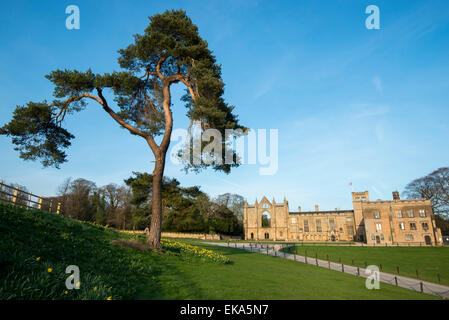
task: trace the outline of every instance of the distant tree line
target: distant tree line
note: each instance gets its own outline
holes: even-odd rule
[[[14,189],[18,187],[18,191],[15,203],[18,205],[23,205],[23,206],[27,205],[27,203],[28,195],[25,193],[29,192],[27,188],[24,186],[14,183],[10,183],[3,181],[2,180],[2,184],[0,186],[0,200],[8,202],[12,201],[14,197]],[[6,187],[7,184],[10,187]]]
[[[403,193],[408,199],[418,198],[430,200],[435,214],[436,214],[436,224],[442,230],[443,234],[449,235],[449,167],[444,167],[438,169],[423,177],[415,179],[408,184],[406,186]]]
[[[58,196],[53,199],[62,203],[62,214],[79,220],[92,222],[120,229],[137,230],[142,230],[149,226],[151,221],[152,175],[148,173],[133,172],[132,176],[125,180],[123,186],[111,183],[99,188],[95,182],[84,179],[66,179],[58,188]],[[243,231],[243,215],[244,199],[241,195],[227,193],[212,199],[197,186],[183,188],[175,178],[164,177],[162,182],[163,206],[162,230],[176,232],[193,232],[213,234],[217,233],[229,235],[241,235]]]

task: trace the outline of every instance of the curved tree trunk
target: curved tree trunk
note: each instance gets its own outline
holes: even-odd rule
[[[150,230],[148,240],[149,244],[153,247],[159,249],[161,248],[160,240],[161,236],[162,218],[162,181],[164,172],[166,156],[172,131],[173,123],[172,113],[170,109],[171,99],[171,95],[170,88],[171,82],[165,80],[162,76],[163,88],[163,97],[164,95],[163,105],[165,124],[165,129],[162,141],[159,148],[155,143],[151,135],[146,139],[155,156],[155,167],[153,173],[152,196],[152,209]]]

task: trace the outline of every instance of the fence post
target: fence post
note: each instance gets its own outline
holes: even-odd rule
[[[29,194],[28,197],[28,199],[26,207],[27,211],[29,209],[31,201],[31,194]]]
[[[342,264],[342,272],[344,272],[344,264],[342,262],[341,266]]]
[[[440,274],[438,272],[437,276],[438,280],[438,283],[440,283]]]
[[[423,283],[421,280],[420,285],[420,290],[422,294],[423,292]]]
[[[41,195],[39,198],[38,209],[40,210],[42,206],[43,197]]]
[[[12,203],[14,204],[16,203],[18,194],[19,188],[17,185],[14,190],[14,197],[13,195]]]
[[[49,210],[50,214],[52,211],[52,206],[53,202],[54,201],[50,200],[49,206]]]
[[[357,269],[357,275],[360,276],[360,270],[358,266]]]
[[[380,264],[380,271],[382,272],[383,271],[382,264]]]
[[[398,286],[398,283],[397,276],[394,277],[395,281],[395,285]]]

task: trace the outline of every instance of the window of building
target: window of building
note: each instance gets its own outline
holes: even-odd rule
[[[309,232],[309,229],[308,220],[304,220],[304,232]]]
[[[348,235],[353,235],[354,233],[354,231],[353,226],[347,226],[347,231]]]
[[[318,219],[316,221],[316,231],[318,232],[322,232],[321,221],[322,220]]]
[[[405,236],[405,240],[409,241],[413,241],[413,235],[411,234],[406,234]]]
[[[265,204],[262,205],[262,208],[269,208],[269,205],[265,203]]]
[[[251,239],[254,239],[254,235],[255,234],[251,233]]]
[[[408,210],[407,214],[408,212],[408,217],[411,218],[415,217],[414,216],[413,210]]]
[[[396,211],[397,218],[402,218],[403,217],[402,212],[403,211],[398,210],[400,211]]]
[[[280,237],[284,236],[283,235],[283,232],[280,232]]]
[[[292,224],[295,224],[296,222],[296,218],[292,218],[291,221]]]
[[[410,223],[410,230],[417,230],[416,225],[415,223]]]
[[[380,232],[382,231],[382,227],[381,223],[376,223],[376,229],[379,233]]]
[[[335,223],[334,219],[329,219],[329,222],[330,230],[333,231],[335,230]]]
[[[269,213],[265,211],[264,213],[263,211],[262,218],[262,227],[270,227],[271,225],[271,217]]]
[[[347,217],[346,220],[348,222],[352,222],[353,220],[353,218],[351,217]]]
[[[375,213],[374,211],[374,218],[376,219],[380,219],[381,217],[380,212],[376,211]]]
[[[405,226],[404,222],[400,222],[399,225],[399,229],[401,230],[405,230]]]
[[[385,235],[381,234],[380,239],[383,240],[384,240],[384,236]]]
[[[356,201],[360,201],[360,197],[356,197]]]
[[[269,239],[269,233],[265,233],[264,237],[265,235],[265,239]]]
[[[339,229],[339,232],[343,232],[343,228],[341,226]]]
[[[428,224],[429,223],[422,223],[422,226],[423,230],[427,231],[429,229]]]
[[[366,198],[364,197],[361,198],[362,201],[366,201]]]
[[[426,217],[426,213],[424,209],[420,209],[419,212],[420,217]]]

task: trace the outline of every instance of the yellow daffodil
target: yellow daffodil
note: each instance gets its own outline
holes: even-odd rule
[[[37,256],[36,261],[40,261],[40,257],[38,257]]]
[[[50,274],[53,270],[52,268],[48,268],[47,270]]]
[[[108,296],[106,300],[112,300],[112,296],[109,296],[109,298]]]

